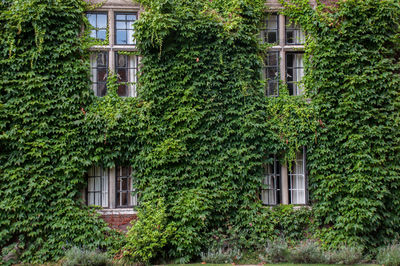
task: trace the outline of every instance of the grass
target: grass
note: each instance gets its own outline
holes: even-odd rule
[[[262,264],[265,265],[271,265],[288,266],[300,266],[298,265],[305,266],[331,266],[334,264]],[[231,264],[203,264],[199,263],[197,264],[184,264],[186,265],[197,266],[201,266],[205,265],[212,266],[229,265],[233,265]],[[378,266],[378,264],[355,264],[358,266]],[[167,264],[170,266],[182,266],[182,264]],[[242,264],[238,264],[236,265],[240,265]],[[246,264],[249,265],[251,264]],[[254,263],[253,265],[255,265]]]

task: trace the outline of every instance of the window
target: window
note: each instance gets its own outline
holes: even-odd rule
[[[133,187],[131,167],[127,167],[121,166],[109,169],[96,166],[92,166],[88,172],[88,183],[86,197],[86,201],[88,205],[100,206],[104,208],[130,208],[138,204],[137,196]]]
[[[134,45],[135,43],[134,39],[133,38],[133,24],[136,20],[137,18],[136,14],[132,13],[116,13],[115,18],[115,24],[116,40],[116,44],[126,45]]]
[[[266,21],[266,25],[265,29],[262,30],[262,40],[266,43],[275,44],[273,43],[278,43],[279,39],[278,40],[279,32],[279,16],[276,14],[268,14]]]
[[[92,88],[96,96],[104,96],[106,93],[106,84],[108,69],[108,53],[106,52],[98,52],[91,54],[90,60],[91,64],[91,66]]]
[[[292,22],[287,18],[285,16],[285,22],[286,20],[285,26],[286,44],[293,45],[303,45],[305,42],[305,37],[303,32],[300,28],[299,26]]]
[[[281,203],[281,197],[280,193],[281,187],[281,174],[280,176],[281,167],[279,163],[276,158],[275,156],[271,164],[266,165],[265,170],[265,176],[263,180],[263,186],[266,187],[261,190],[261,197],[263,204],[268,205],[276,205]]]
[[[264,65],[263,76],[266,81],[266,85],[265,92],[267,96],[279,96],[279,81],[285,82],[288,86],[290,96],[291,95],[299,95],[303,94],[303,90],[301,86],[301,81],[304,75],[303,56],[305,37],[304,33],[298,26],[282,15],[270,14],[267,18],[264,29],[262,31],[262,40],[266,43],[273,44],[264,61]]]
[[[265,173],[262,184],[261,191],[261,200],[264,205],[290,204],[303,205],[308,203],[308,187],[306,171],[306,166],[305,147],[303,150],[296,153],[296,158],[292,163],[290,169],[288,169],[287,165],[281,165],[275,156],[273,162],[265,166]]]
[[[301,83],[299,83],[302,79],[304,75],[303,58],[303,53],[289,52],[287,53],[286,54],[286,77],[289,93],[291,95],[301,95],[303,92],[302,88]]]
[[[103,41],[105,41],[107,36],[107,31],[108,17],[107,13],[103,12],[90,12],[92,13],[87,13],[87,17],[92,27],[90,36],[93,38]]]
[[[265,62],[264,75],[267,81],[266,88],[266,94],[269,96],[278,96],[279,80],[280,79],[279,74],[279,52],[273,51],[272,52],[268,52]]]
[[[306,178],[305,171],[305,151],[296,153],[296,159],[291,168],[288,175],[289,177],[289,204],[306,204],[307,202]]]
[[[104,169],[100,167],[91,167],[88,174],[87,201],[88,205],[94,205],[104,207],[108,207],[108,170]]]
[[[129,207],[136,206],[137,204],[137,195],[133,195],[134,189],[133,191],[132,176],[132,172],[131,167],[117,167],[116,182],[117,186],[116,187],[117,194],[116,203],[116,207]]]
[[[138,65],[138,57],[131,54],[136,51],[135,42],[133,38],[134,31],[133,26],[138,16],[138,12],[133,10],[128,11],[115,11],[113,9],[96,12],[87,13],[87,17],[92,27],[91,32],[91,37],[104,41],[103,43],[97,44],[91,47],[92,53],[90,60],[91,66],[91,74],[92,88],[96,96],[101,97],[107,95],[107,77],[110,70],[117,74],[119,86],[117,92],[120,97],[136,97],[136,80]]]
[[[115,57],[116,72],[118,77],[118,83],[121,83],[118,87],[118,92],[117,90],[119,96],[132,97],[136,96],[136,91],[135,86],[137,74],[137,67],[138,63],[137,60],[137,56],[131,56],[123,54],[116,52]]]

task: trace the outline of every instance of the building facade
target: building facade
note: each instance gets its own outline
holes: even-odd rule
[[[140,18],[141,6],[129,0],[109,0],[104,3],[97,1],[89,1],[93,4],[99,4],[99,7],[87,13],[86,15],[91,25],[91,35],[97,42],[90,48],[91,54],[90,60],[92,88],[96,96],[101,97],[107,94],[106,82],[109,70],[117,74],[119,86],[117,92],[120,97],[136,97],[136,88],[137,74],[140,61],[140,57],[136,55],[136,43],[132,35],[134,31],[134,22]],[[265,94],[269,97],[279,97],[280,84],[286,83],[290,94],[294,97],[303,94],[301,80],[304,75],[303,59],[305,38],[303,31],[288,18],[277,13],[281,7],[277,0],[268,0],[266,4],[267,16],[259,35],[263,42],[268,43],[271,47],[265,59],[262,74],[266,81]],[[116,167],[110,168],[105,168],[94,166],[88,170],[88,185],[83,194],[84,201],[89,205],[101,206],[102,218],[115,228],[125,230],[131,220],[136,218],[134,208],[139,203],[132,184],[132,171],[130,167],[125,165],[119,165],[115,162]],[[281,165],[277,157],[273,158],[273,163],[265,166],[265,176],[263,182],[260,186],[260,197],[264,205],[290,204],[303,205],[308,204],[308,189],[306,159],[306,146],[296,153],[296,159],[290,168],[286,165]]]

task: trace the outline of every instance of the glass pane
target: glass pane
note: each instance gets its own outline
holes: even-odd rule
[[[128,97],[129,96],[128,94],[128,90],[127,85],[123,84],[121,85],[119,85],[118,88],[117,92],[118,96],[124,97]]]
[[[277,33],[275,32],[268,32],[268,36],[266,42],[269,43],[277,43]]]
[[[91,25],[91,26],[96,27],[96,14],[86,14],[87,18],[88,18],[89,22]]]
[[[124,22],[118,22],[120,21],[116,22],[116,29],[126,29],[126,23]]]
[[[127,194],[129,193],[125,192],[123,193],[121,193],[121,205],[125,205],[124,206],[128,205],[128,198]]]
[[[134,44],[134,40],[133,35],[134,31],[132,30],[128,30],[127,32],[128,44]]]
[[[88,178],[88,191],[93,191],[94,189],[94,178]]]
[[[100,96],[101,97],[106,95],[106,83],[98,83],[97,86],[97,96]]]
[[[287,30],[286,33],[286,42],[289,44],[293,44],[294,42],[294,32],[290,30]]]
[[[129,176],[129,168],[127,167],[122,167],[122,176]]]
[[[278,83],[274,82],[270,82],[269,84],[268,82],[268,88],[267,95],[272,96],[277,96],[278,94]]]
[[[96,194],[92,193],[88,193],[90,194],[87,196],[89,196],[88,201],[88,205],[94,205],[95,203],[94,197],[95,199],[94,195]]]
[[[117,54],[117,67],[126,67],[127,65],[127,56],[125,55]]]
[[[96,177],[94,180],[95,182],[95,186],[94,190],[97,191],[101,191],[101,181],[100,177]]]
[[[97,58],[97,66],[106,66],[106,54],[104,53],[98,53]]]
[[[268,60],[267,64],[270,66],[274,66],[278,65],[278,53],[276,52],[270,52],[272,53],[268,53]]]
[[[127,20],[136,20],[136,15],[127,15]]]
[[[293,60],[294,54],[288,53],[287,56],[287,66],[289,67],[293,67]]]
[[[134,21],[128,21],[127,24],[127,29],[133,29],[133,27]]]
[[[117,30],[116,33],[116,40],[117,38],[116,43],[119,44],[127,44],[127,40],[126,31],[124,30]]]
[[[106,28],[107,26],[107,15],[105,14],[98,14],[97,17],[97,28]]]
[[[267,71],[267,79],[276,79],[277,77],[277,69],[273,68],[269,68]]]
[[[98,193],[93,194],[95,195],[94,205],[102,206],[101,205],[101,195],[102,194]]]
[[[116,17],[117,20],[126,20],[126,15],[117,14]]]
[[[128,190],[128,187],[127,178],[121,178],[122,186],[122,190]]]
[[[126,82],[128,81],[127,76],[127,69],[118,69],[117,71],[118,81],[121,82]],[[125,176],[124,174],[123,176]]]
[[[102,40],[102,41],[106,40],[106,30],[99,30],[97,33],[97,39]]]
[[[278,27],[278,22],[277,15],[270,15],[269,17],[268,15],[267,24],[267,29],[277,29]]]
[[[100,176],[101,176],[101,167],[95,167],[95,172],[94,176],[97,176],[95,177]]]
[[[96,30],[91,30],[90,37],[95,38],[96,38]]]

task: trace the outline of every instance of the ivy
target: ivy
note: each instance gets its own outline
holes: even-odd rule
[[[90,85],[88,73],[89,69],[86,38],[79,38],[82,25],[87,23],[84,14],[86,6],[83,2],[74,0],[60,1],[40,0],[22,1],[0,1],[0,20],[2,26],[0,30],[0,67],[2,74],[0,81],[0,223],[0,248],[16,242],[22,261],[37,263],[61,258],[66,250],[72,246],[91,248],[113,248],[117,235],[101,221],[96,213],[85,207],[79,199],[81,190],[85,184],[84,176],[87,168],[92,162],[85,145],[86,137],[82,130],[84,121],[83,107],[90,105],[96,98],[88,89]]]
[[[282,83],[279,97],[266,98],[260,72],[267,47],[261,44],[258,36],[265,9],[263,0],[194,0],[141,0],[145,10],[134,26],[138,52],[142,57],[136,98],[122,98],[117,95],[117,77],[109,71],[106,97],[95,97],[90,88],[88,47],[92,44],[87,32],[81,33],[82,25],[89,26],[83,12],[91,7],[79,0],[2,0],[0,7],[0,71],[0,247],[17,246],[22,261],[34,263],[60,259],[68,247],[99,248],[113,252],[124,245],[125,238],[113,231],[79,200],[88,167],[92,165],[107,167],[132,165],[135,187],[144,206],[155,206],[163,199],[162,210],[159,214],[164,228],[173,228],[176,233],[147,238],[143,231],[151,229],[145,219],[129,234],[143,236],[142,242],[128,238],[127,254],[148,261],[160,255],[186,262],[205,251],[214,233],[219,232],[228,239],[235,239],[240,248],[257,248],[269,239],[286,233],[288,238],[298,240],[319,226],[318,235],[328,246],[343,242],[376,246],[397,236],[399,220],[399,85],[399,33],[400,9],[397,1],[341,0],[330,6],[320,3],[313,9],[306,0],[283,1],[284,12],[307,30],[305,96],[290,96]],[[259,196],[264,166],[276,153],[283,163],[291,164],[296,151],[307,145],[310,189],[315,224],[310,224],[311,212],[283,207],[272,211],[261,206]],[[138,243],[146,243],[152,239],[162,239],[162,243],[151,250],[151,258],[134,247]],[[144,209],[139,207],[139,217],[147,217]]]
[[[316,107],[320,125],[317,140],[309,149],[308,164],[310,171],[310,180],[314,210],[319,225],[328,228],[321,231],[321,237],[329,244],[337,244],[341,242],[357,242],[369,246],[375,246],[398,237],[399,227],[399,146],[399,93],[400,89],[399,36],[400,7],[398,1],[340,0],[330,5],[318,4],[315,10],[311,8],[307,1],[306,0],[281,1],[285,7],[284,14],[290,16],[306,30],[309,36],[306,51],[309,59],[306,68],[305,84],[310,98]]]

